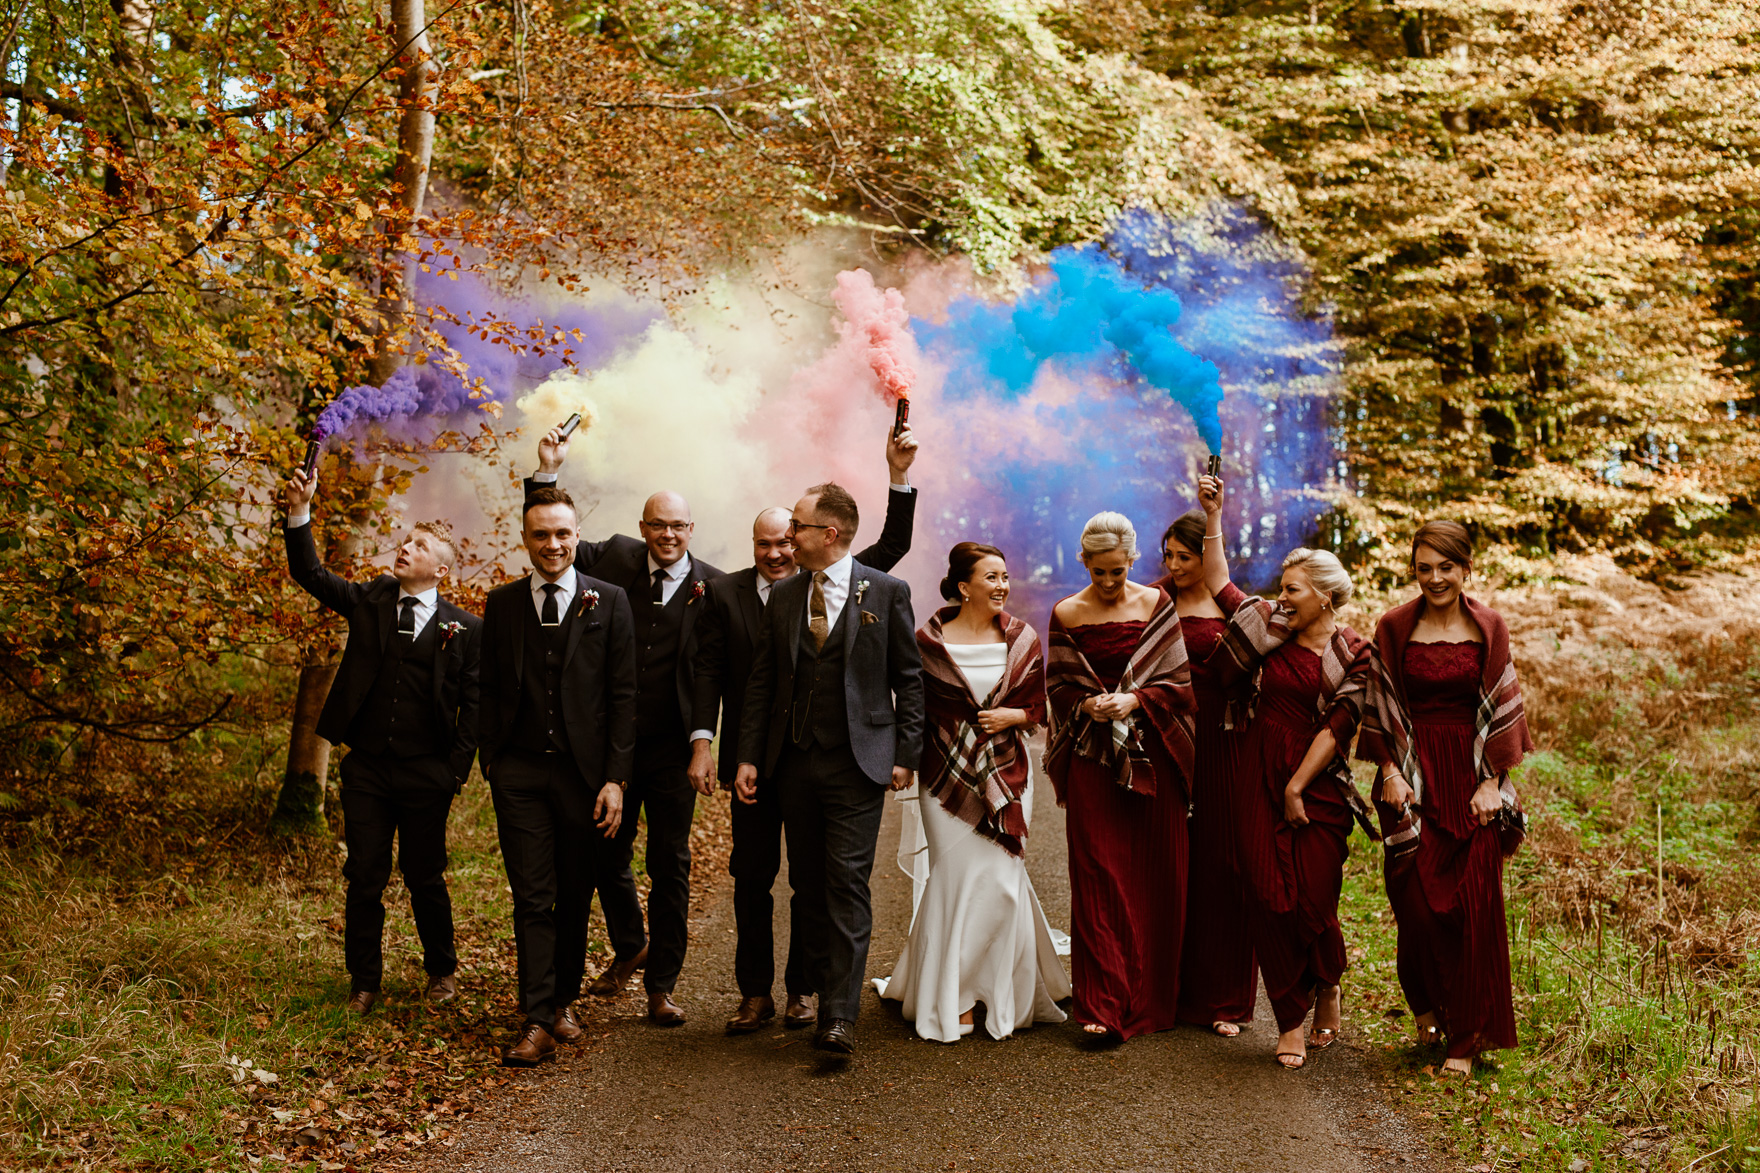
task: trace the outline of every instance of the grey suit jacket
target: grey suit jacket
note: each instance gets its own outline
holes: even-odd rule
[[[843,630],[845,645],[845,695],[851,751],[863,772],[876,784],[889,784],[893,767],[918,768],[924,732],[924,691],[908,583],[854,562]],[[788,734],[801,629],[805,622],[811,576],[803,573],[774,587],[758,628],[741,719],[740,759],[758,766],[761,778],[773,774]]]

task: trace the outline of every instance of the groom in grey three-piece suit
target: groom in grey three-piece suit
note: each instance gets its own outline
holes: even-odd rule
[[[806,572],[775,586],[757,632],[742,716],[735,790],[740,801],[753,802],[760,776],[776,785],[785,824],[791,885],[805,903],[799,928],[807,935],[807,969],[820,998],[816,1047],[849,1055],[864,979],[872,921],[869,883],[886,792],[912,785],[924,734],[924,692],[908,584],[856,562],[850,553],[859,518],[854,500],[842,487],[829,483],[810,488],[795,507],[789,527],[799,566]]]

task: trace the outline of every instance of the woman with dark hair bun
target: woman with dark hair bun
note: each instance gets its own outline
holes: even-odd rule
[[[1376,806],[1384,829],[1386,886],[1398,927],[1397,972],[1423,1044],[1448,1043],[1443,1072],[1467,1074],[1480,1053],[1517,1046],[1502,885],[1502,861],[1519,846],[1525,824],[1508,774],[1532,747],[1505,623],[1499,614],[1464,594],[1474,555],[1468,530],[1453,521],[1433,521],[1419,528],[1412,543],[1412,565],[1420,597],[1388,612],[1378,624],[1357,757],[1380,767]]]
[[[1221,641],[1228,619],[1247,596],[1229,581],[1221,527],[1222,479],[1205,475],[1199,482],[1200,507],[1177,518],[1163,534],[1161,556],[1168,573],[1158,584],[1174,595],[1189,659],[1197,707],[1191,803],[1185,939],[1182,951],[1178,1014],[1180,1022],[1205,1026],[1221,1037],[1236,1037],[1253,1016],[1258,980],[1243,888],[1234,851],[1234,822],[1230,791],[1238,764],[1237,736],[1226,728],[1226,693],[1213,655]]]
[[[1030,626],[1003,610],[1011,590],[1005,560],[996,547],[964,541],[953,548],[941,593],[952,604],[938,611],[916,634],[922,656],[926,714],[925,741],[918,786],[900,795],[916,812],[901,835],[900,864],[916,885],[911,934],[891,976],[874,982],[882,997],[898,1001],[922,1038],[952,1043],[973,1031],[976,1005],[984,1004],[986,1031],[998,1040],[1037,1022],[1061,1023],[1067,1017],[1056,1003],[1071,993],[1050,931],[1022,858],[1031,815],[1031,773],[1026,737],[1045,717],[1045,673],[1038,636]]]

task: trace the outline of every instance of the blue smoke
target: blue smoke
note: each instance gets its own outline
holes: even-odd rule
[[[940,511],[930,523],[942,551],[963,538],[993,542],[1008,553],[1023,615],[1040,614],[1052,598],[1084,584],[1078,540],[1085,519],[1104,508],[1123,512],[1136,524],[1143,557],[1133,578],[1159,578],[1159,539],[1167,523],[1196,504],[1195,481],[1209,452],[1221,454],[1227,488],[1224,523],[1236,581],[1250,587],[1270,585],[1287,550],[1314,541],[1318,521],[1331,507],[1338,445],[1329,421],[1329,391],[1339,363],[1328,320],[1307,311],[1301,301],[1307,274],[1299,256],[1247,211],[1222,204],[1191,220],[1175,222],[1142,210],[1122,216],[1099,246],[1065,247],[1052,254],[1046,275],[1012,303],[965,299],[950,305],[945,323],[912,321],[921,348],[949,370],[943,397],[950,403],[993,407],[999,433],[1007,431],[1011,415],[1032,410],[1034,426],[1054,429],[1076,456],[1055,462],[1027,456],[969,469],[972,498]],[[1074,399],[1028,404],[1027,395],[1049,366],[1081,387]]]

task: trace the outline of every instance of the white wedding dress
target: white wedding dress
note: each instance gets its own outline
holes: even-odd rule
[[[1067,936],[1050,929],[1023,861],[947,813],[936,799],[914,787],[900,794],[908,812],[899,852],[899,865],[915,882],[914,916],[908,940],[891,977],[873,980],[881,997],[901,1001],[903,1015],[924,1039],[953,1043],[974,1028],[959,1023],[960,1016],[982,1001],[987,1032],[997,1040],[1036,1022],[1061,1023],[1068,1016],[1055,1004],[1072,993],[1058,953],[1068,951]],[[1006,644],[945,644],[977,698],[987,698],[1005,670]],[[1033,790],[1030,782],[1021,802],[1030,822]]]

